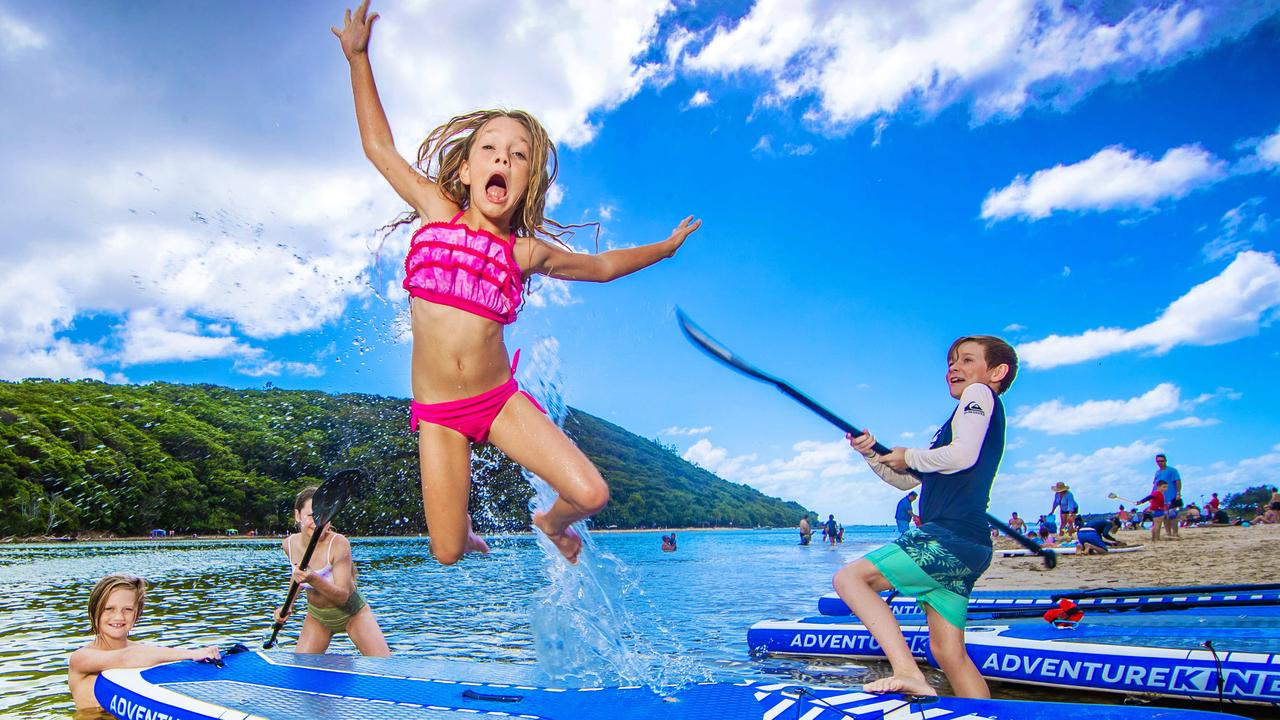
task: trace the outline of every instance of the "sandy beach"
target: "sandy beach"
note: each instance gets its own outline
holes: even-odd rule
[[[1086,556],[1062,555],[1055,570],[1047,570],[1039,558],[995,558],[976,586],[980,589],[1075,589],[1096,587],[1168,586],[1202,584],[1280,583],[1280,525],[1261,525],[1252,527],[1224,526],[1180,528],[1182,539],[1151,544],[1149,530],[1115,532],[1117,538],[1129,544],[1144,544],[1144,549],[1132,553]],[[1001,549],[1018,547],[1006,538],[996,543]]]

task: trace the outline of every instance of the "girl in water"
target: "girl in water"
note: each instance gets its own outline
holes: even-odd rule
[[[297,568],[316,529],[312,511],[312,498],[318,488],[312,486],[303,489],[295,499],[295,518],[300,532],[288,536],[283,543],[283,550],[292,568],[292,581],[300,584],[307,592],[307,614],[294,652],[304,654],[325,654],[334,634],[346,632],[359,651],[366,656],[387,656],[391,654],[375,615],[356,588],[356,574],[349,540],[326,525],[306,570]],[[280,623],[286,616],[278,607],[274,618]]]
[[[548,190],[557,173],[556,149],[538,120],[522,111],[483,110],[456,117],[428,134],[413,166],[398,154],[376,87],[368,53],[372,25],[379,15],[369,14],[366,0],[334,32],[349,63],[358,125],[365,154],[412,211],[404,222],[421,222],[409,248],[403,285],[409,293],[413,342],[411,426],[419,435],[421,485],[431,550],[439,562],[452,565],[467,551],[487,552],[487,545],[472,530],[468,510],[471,443],[491,442],[522,467],[544,479],[559,495],[552,507],[534,514],[533,522],[571,563],[576,561],[583,542],[570,525],[603,509],[610,491],[596,468],[528,394],[519,390],[514,375],[519,353],[509,360],[503,328],[516,320],[526,280],[537,273],[564,280],[608,282],[671,257],[700,223],[689,216],[662,242],[592,255],[575,253],[547,239],[560,237],[546,226],[564,227],[543,216]]]

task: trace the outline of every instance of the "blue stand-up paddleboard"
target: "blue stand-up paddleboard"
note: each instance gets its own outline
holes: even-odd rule
[[[1212,612],[1163,610],[1154,612],[1090,613],[1072,627],[1058,627],[1037,617],[1013,618],[971,613],[965,637],[969,655],[987,679],[1076,689],[1206,700],[1280,705],[1280,615],[1272,608],[1261,614],[1256,607],[1238,608],[1211,608]],[[747,634],[752,651],[786,655],[812,655],[878,659],[884,654],[865,627],[852,618],[822,617],[793,621],[767,621],[754,624]],[[923,614],[898,617],[904,636],[915,656],[933,662],[929,647],[927,620]]]
[[[1229,605],[1274,605],[1280,608],[1280,585],[1222,585],[1216,586],[1105,588],[1078,590],[975,590],[970,597],[970,612],[1039,608],[1046,611],[1055,606],[1060,598],[1070,598],[1083,608],[1142,608]],[[921,611],[913,597],[892,592],[881,593],[896,615],[915,614]],[[818,612],[824,616],[849,616],[851,610],[834,592],[819,597]]]
[[[101,705],[120,718],[166,720],[291,720],[377,718],[391,720],[460,720],[498,717],[531,720],[687,720],[896,720],[1063,720],[1087,711],[1090,720],[1210,720],[1234,717],[1197,711],[1129,706],[1087,706],[1059,703],[872,695],[849,688],[813,688],[777,682],[698,683],[661,695],[646,687],[558,688],[529,683],[538,673],[532,666],[455,663],[411,659],[247,652],[227,656],[223,667],[187,661],[141,670],[107,670],[98,679],[94,692]]]

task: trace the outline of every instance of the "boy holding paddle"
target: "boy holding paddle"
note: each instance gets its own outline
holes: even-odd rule
[[[992,561],[992,546],[985,515],[991,488],[1004,448],[1005,413],[999,397],[1013,382],[1017,368],[1016,352],[1005,341],[991,336],[968,336],[955,341],[948,352],[947,382],[951,396],[959,403],[928,449],[893,448],[888,454],[878,455],[870,432],[848,439],[880,477],[901,490],[921,484],[920,527],[910,529],[894,541],[845,566],[833,578],[833,587],[881,645],[892,666],[893,675],[864,685],[866,691],[925,695],[937,695],[915,662],[895,618],[879,592],[892,589],[916,597],[927,614],[931,651],[959,697],[990,698],[988,685],[966,653],[964,634],[969,596],[977,579]]]

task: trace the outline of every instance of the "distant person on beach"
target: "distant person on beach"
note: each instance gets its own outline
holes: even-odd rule
[[[1058,529],[1056,522],[1051,515],[1040,515],[1038,522],[1038,528],[1048,528],[1050,532],[1055,533],[1059,530]]]
[[[1206,515],[1211,518],[1215,517],[1220,507],[1220,501],[1217,492],[1212,493],[1211,499],[1205,504]]]
[[[1121,528],[1121,523],[1118,517],[1111,517],[1093,521],[1080,528],[1077,534],[1077,550],[1083,554],[1108,553],[1109,547],[1123,544],[1110,533]]]
[[[282,549],[292,568],[291,579],[306,590],[307,611],[294,653],[303,654],[325,654],[334,634],[346,632],[363,656],[387,656],[391,654],[375,615],[356,587],[356,572],[348,538],[326,526],[305,571],[298,567],[316,528],[312,512],[312,498],[317,488],[312,486],[303,489],[295,499],[295,518],[300,531],[285,538]],[[275,618],[278,623],[288,616],[281,607],[275,610]]]
[[[388,232],[404,224],[417,224],[404,266],[412,332],[410,430],[418,434],[421,488],[432,554],[443,564],[454,564],[467,552],[487,552],[488,546],[473,530],[468,511],[472,444],[489,442],[550,485],[558,495],[551,506],[535,512],[531,522],[571,564],[577,561],[583,541],[571,525],[599,512],[608,502],[610,490],[596,467],[528,393],[520,390],[514,375],[520,352],[509,358],[503,329],[517,319],[526,285],[536,274],[564,280],[604,283],[629,275],[673,256],[702,222],[689,215],[663,241],[591,254],[576,252],[561,240],[570,229],[544,215],[558,167],[557,152],[544,127],[530,114],[516,110],[479,110],[455,117],[431,132],[418,150],[416,167],[399,154],[375,82],[368,49],[377,15],[366,0],[333,31],[348,62],[359,133],[365,155],[411,210],[388,225]],[[463,68],[450,81],[483,93],[484,78],[465,57],[448,59],[422,71],[440,74]]]
[[[829,514],[829,518],[824,525],[824,540],[833,545],[837,543],[837,532],[838,524],[834,519],[833,514]]]
[[[812,531],[808,516],[803,516],[800,520],[799,529],[801,545],[809,545],[811,541]]]
[[[948,350],[946,379],[950,396],[959,402],[928,448],[894,448],[884,456],[877,453],[875,438],[869,433],[847,439],[882,479],[903,491],[920,485],[920,527],[910,529],[892,542],[843,567],[833,578],[833,587],[878,642],[892,666],[892,676],[865,684],[864,691],[936,695],[911,653],[893,613],[878,593],[889,589],[915,597],[927,613],[930,649],[958,697],[990,698],[989,687],[966,652],[964,634],[972,585],[991,563],[993,550],[985,515],[995,475],[1003,454],[1006,422],[1004,407],[999,397],[1012,385],[1017,369],[1016,351],[1003,340],[989,336],[970,336],[957,339]]]
[[[1128,510],[1127,511],[1123,505],[1120,505],[1116,517],[1120,521],[1122,529],[1127,528],[1131,528],[1132,524],[1131,521],[1131,515]]]
[[[1048,513],[1051,517],[1055,510],[1059,510],[1061,522],[1059,526],[1062,533],[1069,533],[1075,529],[1075,518],[1079,507],[1067,484],[1059,482],[1050,488],[1054,493],[1053,505]]]
[[[1178,525],[1179,510],[1183,507],[1182,492],[1182,481],[1178,472],[1175,468],[1167,465],[1167,456],[1162,453],[1155,456],[1155,462],[1158,468],[1153,478],[1152,490],[1155,491],[1159,482],[1163,480],[1167,483],[1167,490],[1163,492],[1165,503],[1164,527],[1169,537],[1175,539],[1179,538]]]
[[[195,649],[170,648],[131,641],[129,637],[143,610],[147,584],[141,578],[119,574],[101,577],[89,595],[88,613],[93,640],[87,645],[70,653],[69,660],[68,683],[75,707],[75,718],[112,718],[98,703],[94,694],[94,684],[102,671],[117,668],[145,668],[164,663],[182,660],[211,660],[221,658],[219,648],[212,646]]]
[[[1042,547],[1057,547],[1058,543],[1055,535],[1051,533],[1050,528],[1045,524],[1040,524],[1037,536],[1038,542]]]
[[[1268,504],[1268,508],[1273,511],[1280,512],[1280,488],[1272,486],[1272,493]]]
[[[1160,541],[1161,528],[1165,525],[1164,520],[1167,508],[1165,494],[1168,488],[1168,481],[1159,479],[1156,484],[1156,488],[1147,496],[1136,502],[1150,502],[1147,510],[1152,518],[1151,541],[1156,542]]]
[[[912,527],[912,521],[917,517],[912,507],[912,503],[917,499],[918,495],[916,491],[912,490],[905,496],[899,500],[895,510],[895,521],[897,530],[900,535]]]
[[[1015,510],[1011,515],[1011,516],[1007,524],[1009,525],[1010,529],[1020,533],[1026,533],[1026,523]]]

